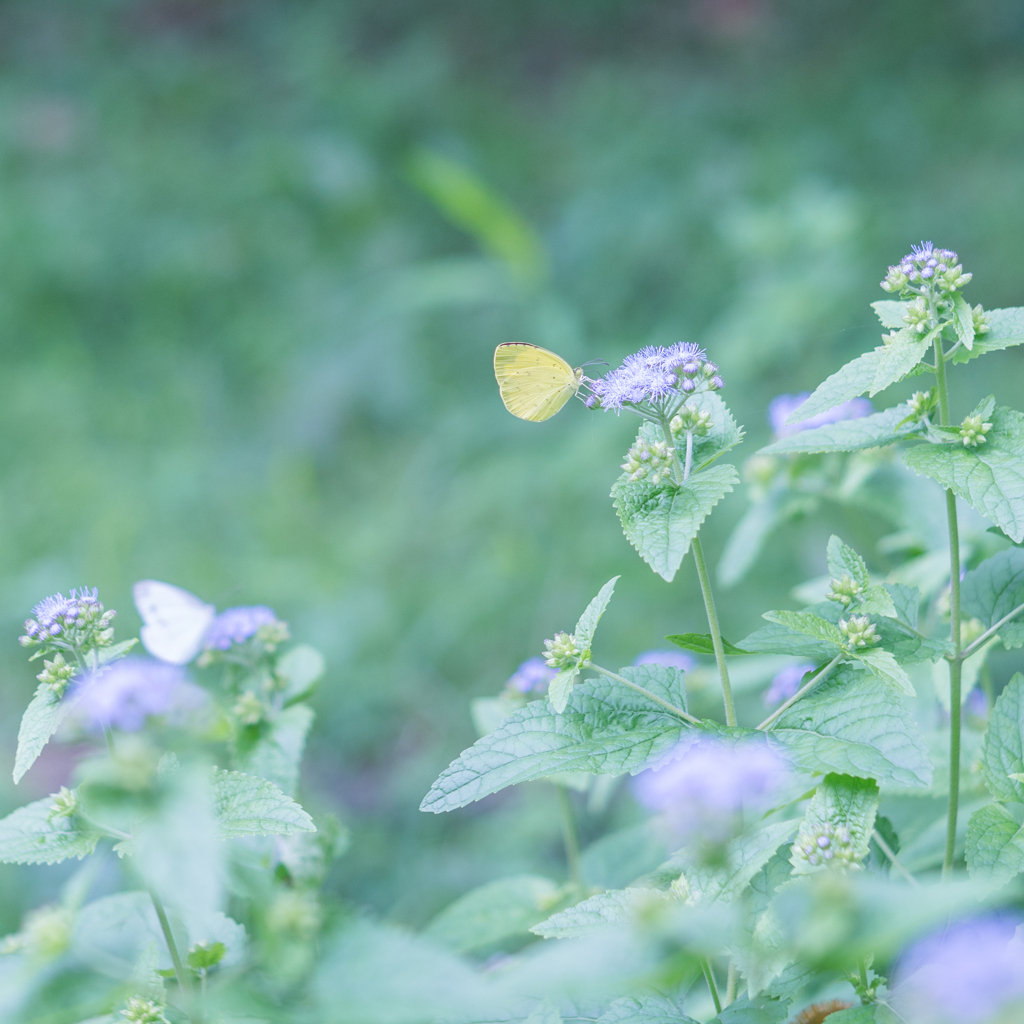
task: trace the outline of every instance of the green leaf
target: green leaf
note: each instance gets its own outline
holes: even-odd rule
[[[864,353],[827,378],[798,409],[787,418],[787,424],[801,423],[865,393],[871,388],[878,372],[881,352],[883,345],[874,350]]]
[[[1024,550],[1014,547],[1000,552],[982,562],[974,569],[966,573],[961,583],[961,607],[965,616],[979,619],[986,627],[991,627],[1016,608],[1024,604]]]
[[[872,396],[904,378],[918,365],[937,335],[937,329],[922,335],[908,325],[889,336],[883,346],[874,350],[880,354],[874,378],[868,392]]]
[[[616,889],[626,887],[664,862],[668,855],[665,843],[665,837],[654,819],[648,819],[638,824],[606,834],[582,850],[580,861],[581,874],[587,884],[606,889]]]
[[[626,537],[646,562],[667,581],[672,580],[701,525],[712,509],[740,481],[736,469],[731,464],[711,467],[694,474],[682,485],[667,484],[655,485],[641,481],[629,481],[625,473],[613,487],[611,494]]]
[[[961,293],[955,293],[953,300],[953,325],[959,340],[967,350],[972,350],[975,334],[972,309]]]
[[[720,1014],[711,1020],[708,1024],[781,1024],[788,1016],[786,1004],[763,995],[751,1000],[745,994],[722,1010]]]
[[[976,336],[972,348],[962,347],[953,356],[953,363],[961,363],[989,352],[1001,350],[1024,343],[1024,307],[986,310],[989,321],[989,331]]]
[[[879,300],[871,303],[871,306],[875,311],[882,325],[890,330],[894,329],[898,330],[907,326],[904,317],[909,306],[909,302],[894,300]]]
[[[266,731],[251,748],[239,754],[236,767],[247,774],[267,779],[289,795],[293,795],[297,787],[300,767],[307,736],[315,715],[311,708],[304,704],[293,704],[282,711],[268,725]]]
[[[838,536],[833,534],[830,538],[827,547],[827,562],[829,575],[834,579],[840,579],[844,574],[848,576],[863,589],[867,589],[870,585],[869,575],[865,561],[855,550],[844,543]]]
[[[759,454],[775,455],[799,453],[848,452],[889,445],[905,439],[919,432],[921,426],[916,422],[904,423],[910,412],[908,403],[904,403],[887,410],[864,417],[846,420],[801,431],[782,438],[760,450]]]
[[[63,701],[48,684],[40,683],[22,718],[18,734],[17,748],[13,773],[13,779],[16,785],[36,760],[50,738],[59,726],[71,705],[71,701]]]
[[[826,826],[836,829],[844,828],[850,833],[855,858],[861,862],[868,856],[873,829],[880,800],[878,787],[873,780],[829,773],[819,786],[808,806],[800,826],[798,836],[792,848],[791,861],[795,874],[806,874],[826,870],[832,865],[827,861],[812,865],[803,852],[803,847],[808,846],[817,849],[816,840]]]
[[[598,1018],[597,1024],[698,1024],[695,1020],[687,1015],[671,1000],[662,996],[648,995],[637,998],[630,997],[614,1000],[604,1014]]]
[[[644,906],[670,900],[669,894],[661,890],[648,888],[629,888],[622,890],[613,890],[597,894],[548,918],[530,929],[533,933],[545,938],[570,938],[583,936],[595,930],[626,921]]]
[[[578,621],[574,633],[577,648],[582,651],[588,651],[592,645],[596,628],[611,599],[616,582],[620,577],[616,576],[606,583],[588,605]]]
[[[972,815],[968,824],[966,846],[966,858],[971,877],[987,879],[997,884],[1005,883],[1024,869],[1024,829],[1008,809],[999,803],[992,803],[981,808]]]
[[[675,715],[624,685],[603,677],[575,686],[564,713],[556,713],[547,700],[533,701],[504,720],[498,729],[477,741],[443,772],[421,803],[421,810],[437,813],[455,809],[510,786],[559,772],[576,771],[615,775],[639,772],[671,749],[692,728]],[[683,673],[678,669],[653,664],[620,669],[622,675],[685,711],[686,707]]]
[[[694,651],[701,654],[714,655],[714,649],[711,634],[687,633],[666,636],[665,639],[682,648]],[[741,649],[722,638],[723,649],[727,655],[744,655],[752,653]]]
[[[704,392],[688,400],[686,404],[712,416],[712,426],[704,437],[695,436],[693,440],[692,472],[700,471],[741,442],[744,436],[744,429],[739,426],[722,398],[716,392]],[[680,455],[684,455],[685,447],[680,446]],[[646,422],[643,426],[655,426]],[[659,435],[656,440],[664,439]]]
[[[1007,801],[1024,803],[1024,783],[1008,776],[1024,772],[1024,675],[1016,672],[997,699],[990,716],[989,726],[982,748],[982,775],[991,793],[997,798]]]
[[[811,772],[844,774],[899,786],[926,787],[931,783],[932,767],[926,744],[917,724],[890,687],[856,665],[838,665],[832,676],[784,713],[768,733],[769,740],[800,767]]]
[[[717,568],[718,579],[724,587],[731,587],[744,577],[755,562],[768,536],[782,524],[802,512],[806,512],[807,498],[800,496],[794,501],[788,490],[775,486],[762,499],[751,504],[731,533]],[[816,503],[816,499],[810,498],[811,503]]]
[[[1015,542],[1024,541],[1024,415],[1006,407],[997,407],[993,414],[993,428],[987,435],[986,443],[975,448],[953,445],[922,444],[909,449],[903,456],[905,464],[917,473],[928,476],[966,501],[996,524]]]
[[[893,603],[895,616],[899,621],[916,629],[918,624],[921,595],[918,588],[902,584],[893,584],[887,583],[882,585],[889,595]]]
[[[830,1024],[903,1024],[903,1018],[899,1016],[885,1004],[879,1003],[874,1003],[859,1006],[855,1006],[829,1014],[827,1018]]]
[[[909,677],[890,652],[878,647],[867,647],[851,650],[851,656],[867,666],[874,676],[893,687],[899,692],[909,696],[916,696],[916,692]]]
[[[443,910],[424,929],[424,935],[457,952],[466,952],[491,946],[511,937],[528,934],[530,928],[548,917],[561,898],[561,888],[549,879],[534,875],[519,875],[498,880],[470,891]]]
[[[290,649],[277,660],[275,667],[275,675],[285,684],[282,695],[285,706],[306,697],[326,671],[326,664],[323,655],[316,649],[308,645],[299,645]]]
[[[215,769],[211,775],[211,789],[217,828],[222,838],[258,835],[287,835],[297,832],[312,832],[316,830],[311,818],[300,805],[267,780],[240,772]]]
[[[139,643],[138,638],[133,638],[108,647],[99,648],[94,650],[97,665],[99,666],[111,663],[124,657]]]
[[[800,612],[785,610],[764,612],[762,617],[768,621],[788,628],[801,634],[834,646],[829,657],[834,657],[844,640],[843,635],[837,626],[813,612]]]
[[[54,799],[52,795],[17,809],[0,821],[0,862],[24,864],[53,864],[72,857],[81,859],[94,851],[99,838],[97,831],[79,826],[77,818],[57,817],[53,815]]]
[[[1007,650],[1019,648],[1024,645],[1024,622],[1019,619],[1010,622],[999,628],[998,637],[1002,644]]]
[[[858,613],[891,618],[897,618],[896,609],[891,595],[884,585],[871,585],[863,593],[858,596],[856,609]]]
[[[559,714],[565,711],[569,698],[580,671],[577,665],[570,668],[560,671],[550,682],[547,696],[555,712]]]

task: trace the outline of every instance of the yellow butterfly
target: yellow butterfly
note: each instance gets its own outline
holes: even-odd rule
[[[555,415],[578,391],[583,381],[583,368],[573,369],[564,359],[549,351],[529,343],[506,343],[497,346],[494,355],[494,369],[502,400],[507,410],[516,417],[533,422],[541,422]]]

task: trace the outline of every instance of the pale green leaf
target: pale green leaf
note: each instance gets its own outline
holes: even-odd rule
[[[812,418],[865,393],[873,386],[878,370],[882,345],[874,350],[864,353],[844,366],[825,380],[800,407],[787,418],[787,424],[796,424]]]
[[[560,671],[550,682],[547,696],[555,712],[561,714],[565,709],[574,685],[580,671],[576,665],[570,668]]]
[[[627,920],[644,906],[670,900],[669,894],[661,890],[648,888],[629,888],[622,890],[612,890],[592,896],[578,904],[554,915],[531,928],[532,932],[544,938],[571,938],[585,935],[596,929],[601,929]]]
[[[903,423],[910,414],[909,404],[903,403],[890,409],[864,417],[837,422],[805,430],[783,437],[760,450],[760,454],[778,455],[796,453],[848,452],[889,445],[905,439],[920,431],[920,425],[914,421]]]
[[[865,1005],[855,1006],[832,1013],[826,1018],[830,1024],[905,1024],[904,1019],[886,1005],[882,1003],[871,1003]]]
[[[865,561],[855,550],[844,543],[838,536],[833,534],[830,538],[827,547],[827,562],[829,575],[834,579],[838,579],[845,575],[865,589],[870,585],[868,570]]]
[[[887,339],[884,345],[874,351],[880,353],[875,375],[868,393],[872,396],[901,380],[917,366],[931,345],[936,335],[936,330],[922,335],[912,328],[905,326]]]
[[[55,797],[51,795],[16,810],[0,821],[0,862],[26,864],[52,864],[73,857],[81,859],[94,851],[99,838],[99,832],[81,825],[80,819],[52,816]]]
[[[972,310],[961,293],[956,293],[953,298],[953,325],[959,340],[967,350],[972,350],[975,336]]]
[[[306,697],[326,671],[326,665],[323,655],[316,649],[308,645],[299,645],[290,649],[277,660],[274,672],[284,685],[282,697],[286,705]]]
[[[95,655],[97,666],[108,664],[121,659],[127,655],[139,642],[138,638],[133,638],[128,640],[106,647],[96,649],[91,653]]]
[[[708,1024],[781,1024],[787,1019],[787,1004],[763,995],[751,1000],[745,994],[723,1009],[721,1013],[712,1019]]]
[[[904,301],[894,300],[880,300],[870,303],[883,326],[891,330],[899,330],[906,326],[905,316],[909,303]]]
[[[1024,621],[1019,619],[1010,622],[999,628],[998,637],[1003,646],[1008,650],[1019,648],[1024,645]]]
[[[872,779],[856,778],[848,775],[828,774],[818,787],[807,808],[791,852],[791,863],[796,874],[806,874],[828,869],[831,863],[825,859],[816,864],[811,863],[802,850],[808,846],[821,853],[816,841],[827,825],[834,829],[844,828],[850,833],[854,857],[862,862],[868,855],[877,812],[880,800],[878,787]]]
[[[965,616],[979,619],[986,627],[990,627],[1014,610],[1024,604],[1024,550],[1014,547],[1000,552],[982,562],[974,569],[966,573],[961,583],[961,607]],[[999,636],[1005,641],[1002,631]]]
[[[607,889],[614,889],[626,887],[664,862],[668,855],[664,835],[654,819],[648,819],[640,823],[606,834],[585,848],[580,857],[580,872],[588,885]]]
[[[235,766],[245,773],[267,779],[289,795],[293,795],[297,787],[300,767],[307,735],[316,713],[306,704],[293,704],[282,711],[270,722],[265,725],[265,731],[251,747],[244,751],[240,751]]]
[[[596,628],[611,599],[616,582],[620,577],[616,576],[603,585],[599,592],[586,608],[577,623],[574,633],[577,648],[581,651],[589,650],[592,644]]]
[[[892,618],[897,618],[897,611],[892,596],[884,585],[871,585],[857,599],[857,613]]]
[[[844,774],[899,786],[926,787],[931,783],[932,767],[926,744],[918,726],[891,687],[854,665],[840,665],[826,681],[784,713],[768,733],[769,740],[800,767],[811,772]]]
[[[768,621],[788,628],[796,632],[834,646],[830,657],[834,656],[844,641],[843,635],[837,626],[813,612],[801,612],[785,610],[764,612],[762,617]]]
[[[866,647],[852,650],[850,655],[869,668],[872,674],[898,691],[908,696],[916,696],[916,692],[909,677],[890,652],[878,647]]]
[[[712,423],[706,435],[701,437],[695,436],[693,440],[692,472],[700,471],[741,442],[744,436],[743,428],[738,425],[721,396],[714,392],[703,392],[697,396],[688,400],[686,404],[711,415]],[[683,443],[680,447],[680,456],[685,455],[685,447]]]
[[[682,485],[668,484],[655,485],[641,481],[629,481],[625,474],[613,486],[611,494],[626,537],[646,562],[667,581],[672,580],[701,525],[712,509],[740,481],[736,469],[731,464],[711,467],[694,474]]]
[[[693,728],[677,716],[624,685],[603,677],[575,686],[563,714],[556,713],[547,700],[534,701],[507,717],[495,732],[481,738],[442,773],[421,804],[421,810],[439,813],[460,807],[514,784],[565,771],[580,771],[610,775],[639,772],[662,756]],[[622,675],[679,708],[686,709],[683,673],[675,668],[653,664],[620,669]]]
[[[598,1018],[597,1024],[698,1024],[695,1020],[687,1015],[671,1000],[662,996],[648,995],[636,998],[630,997],[615,1000],[604,1014]]]
[[[1016,673],[1007,684],[997,699],[990,716],[989,725],[982,749],[982,774],[991,793],[999,799],[1007,801],[1024,803],[1024,783],[1008,776],[1024,772],[1024,675]]]
[[[972,348],[960,348],[953,357],[953,363],[961,363],[989,352],[998,351],[1024,343],[1024,307],[988,310],[989,331],[976,335]]]
[[[486,884],[465,894],[438,914],[424,929],[424,935],[457,952],[466,952],[487,947],[514,936],[528,934],[531,927],[548,917],[561,898],[561,888],[548,878],[533,875],[517,875]]]
[[[71,700],[62,700],[49,685],[40,683],[22,718],[19,730],[13,777],[14,782],[18,783],[35,761],[50,738],[58,727],[71,706]]]
[[[883,587],[889,595],[894,607],[894,615],[899,621],[916,629],[918,623],[921,600],[921,594],[918,588],[902,584],[885,583]]]
[[[993,414],[993,428],[986,436],[986,443],[973,448],[956,445],[921,444],[904,452],[904,462],[914,471],[930,477],[962,498],[997,525],[1015,542],[1024,541],[1024,415],[1006,407],[997,407]]]
[[[966,853],[967,864],[972,877],[983,878],[997,884],[1005,883],[1024,869],[1024,830],[1010,811],[1000,803],[992,803],[976,811],[970,818],[967,830]]]
[[[256,835],[286,835],[298,832],[311,832],[316,830],[311,818],[302,807],[272,783],[262,778],[235,771],[213,770],[211,777],[212,796],[217,828],[222,838],[227,838]]]
[[[776,487],[769,491],[762,499],[751,504],[731,533],[717,568],[717,576],[723,587],[731,587],[743,578],[756,561],[766,539],[780,525],[796,514],[797,503],[793,502],[788,492]]]
[[[710,655],[714,655],[714,647],[711,634],[694,633],[667,635],[665,639],[682,648],[694,651],[698,653]],[[734,645],[722,637],[722,643],[725,654],[730,655],[745,655],[750,653]]]

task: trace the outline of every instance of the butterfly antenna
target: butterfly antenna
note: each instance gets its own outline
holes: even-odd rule
[[[580,368],[592,365],[610,365],[606,360],[600,359],[595,359],[582,363]]]

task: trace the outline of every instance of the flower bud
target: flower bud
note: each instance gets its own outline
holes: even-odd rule
[[[840,619],[838,626],[846,639],[848,649],[856,649],[874,645],[879,640],[874,623],[866,616],[851,615],[849,620]]]
[[[972,308],[972,314],[974,330],[975,335],[978,336],[987,333],[990,329],[989,317],[980,303]]]
[[[77,792],[62,786],[58,793],[54,795],[48,818],[51,822],[59,818],[72,818],[76,812],[78,804]]]
[[[714,424],[710,412],[703,412],[692,406],[685,405],[670,423],[671,430],[675,433],[687,432],[700,436],[706,436]]]
[[[844,574],[838,579],[831,579],[830,584],[831,589],[828,598],[841,604],[845,607],[851,604],[853,600],[859,596],[863,590],[862,586],[851,578],[848,574]]]
[[[927,392],[920,391],[913,394],[908,403],[911,412],[917,419],[931,414],[934,410],[937,404],[937,393],[934,388]]]
[[[168,1019],[165,1015],[163,1006],[151,1000],[133,996],[129,998],[125,1007],[121,1012],[121,1018],[130,1024],[169,1024]]]
[[[558,632],[553,639],[548,639],[544,641],[545,650],[543,656],[547,665],[561,670],[573,667],[577,664],[582,652],[577,648],[574,635],[564,632]]]
[[[992,422],[983,422],[982,415],[968,415],[962,422],[959,429],[959,434],[965,447],[976,447],[980,444],[986,443],[986,433],[994,427]]]
[[[862,867],[857,856],[852,835],[845,826],[836,827],[827,822],[806,835],[799,837],[792,847],[792,855],[795,860],[804,862],[811,867],[825,867],[859,871]]]
[[[902,320],[918,333],[923,333],[927,330],[931,318],[931,314],[926,301],[923,297],[919,297],[910,302]],[[890,340],[895,335],[889,335],[886,340]]]
[[[621,467],[629,476],[630,481],[639,481],[644,480],[655,485],[671,480],[675,456],[674,449],[669,447],[665,441],[651,443],[641,438],[629,450],[626,460]]]
[[[258,724],[264,716],[264,706],[253,690],[248,690],[240,697],[232,708],[232,712],[237,718],[241,724],[249,726]]]

